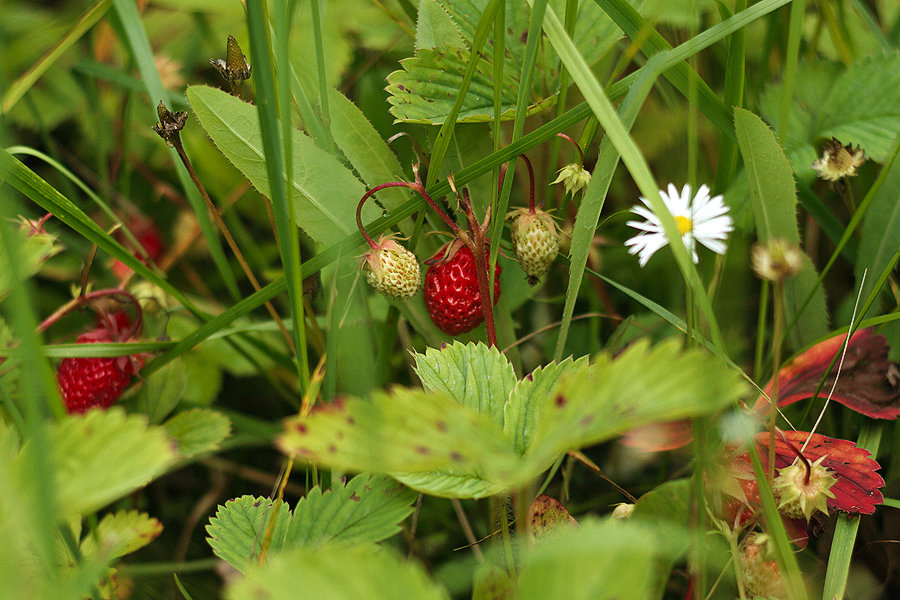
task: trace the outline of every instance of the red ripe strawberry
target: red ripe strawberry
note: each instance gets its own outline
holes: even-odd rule
[[[152,220],[137,215],[129,220],[128,227],[142,247],[151,261],[155,261],[162,253],[164,246],[161,233]],[[112,267],[114,275],[119,279],[123,279],[131,273],[131,269],[119,261],[114,259]],[[135,251],[123,234],[117,234],[117,239],[131,250]],[[146,262],[142,255],[135,253],[142,262]]]
[[[456,335],[470,331],[479,325],[483,320],[480,295],[474,255],[470,248],[463,244],[454,252],[452,248],[448,257],[444,259],[447,252],[447,246],[442,247],[430,260],[432,264],[426,274],[424,288],[424,299],[431,319],[440,330],[450,335]],[[500,293],[499,276],[502,268],[497,263],[494,275],[494,303],[498,300]]]
[[[136,358],[131,356],[117,357],[87,358],[67,358],[62,361],[57,372],[57,378],[60,390],[69,413],[81,413],[98,406],[105,409],[116,403],[130,382],[136,370]],[[80,336],[75,342],[79,344],[110,342],[114,341],[107,331],[100,329]]]

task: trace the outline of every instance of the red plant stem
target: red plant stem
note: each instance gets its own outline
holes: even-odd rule
[[[448,225],[456,235],[462,237],[463,232],[459,227],[446,213],[430,196],[427,192],[419,177],[417,168],[413,167],[417,178],[414,183],[406,182],[390,182],[378,185],[365,193],[358,204],[356,214],[357,225],[366,242],[374,249],[377,245],[367,233],[362,223],[361,216],[362,207],[366,200],[378,191],[388,188],[399,187],[406,187],[413,190],[419,194],[428,204]]]
[[[573,145],[574,145],[577,150],[579,155],[580,161],[583,165],[584,161],[584,157],[583,152],[579,144],[569,136],[563,133],[556,133],[557,136],[567,140]]]
[[[142,327],[142,308],[136,298],[126,290],[118,288],[98,290],[78,296],[58,309],[38,326],[37,332],[41,334],[64,317],[75,310],[91,303],[99,298],[119,296],[123,303],[130,303],[134,310],[134,321],[129,329],[122,333],[122,339],[128,339],[139,334]]]
[[[485,232],[491,215],[486,214],[484,224],[479,224],[473,210],[468,191],[464,189],[462,195],[458,192],[452,173],[448,177],[448,183],[459,199],[467,219],[469,232],[471,237],[467,239],[460,236],[473,252],[475,259],[482,312],[485,323],[488,345],[498,347],[493,311],[493,306],[491,294],[491,287],[493,283],[493,273],[488,273],[488,266],[487,255],[489,251],[489,243],[485,238]]]
[[[406,182],[388,182],[390,183],[381,184],[367,191],[362,197],[358,204],[356,212],[356,219],[359,231],[371,248],[375,248],[377,245],[371,237],[366,231],[362,223],[361,216],[362,207],[367,199],[379,191],[387,188],[400,187],[410,187],[413,185]]]

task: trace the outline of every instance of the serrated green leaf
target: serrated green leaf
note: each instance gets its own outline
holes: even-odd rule
[[[497,482],[486,479],[481,475],[468,472],[456,472],[452,470],[437,470],[433,471],[411,473],[394,471],[389,474],[408,487],[433,496],[451,498],[483,498],[498,494],[508,490],[508,486]]]
[[[416,31],[416,50],[436,48],[445,44],[458,47],[467,47],[458,26],[454,22],[448,11],[435,0],[421,0],[419,4]]]
[[[415,370],[425,390],[446,394],[465,406],[488,416],[502,428],[504,421],[504,406],[517,381],[513,367],[497,348],[475,343],[464,344],[456,341],[440,350],[429,347],[424,354],[414,354]]]
[[[269,546],[270,552],[276,552],[282,548],[291,518],[290,510],[284,502],[278,502],[277,513],[274,507],[276,501],[266,498],[246,495],[239,498],[230,500],[223,506],[219,506],[215,516],[211,518],[206,530],[208,536],[207,540],[214,554],[240,571],[244,571],[253,563],[258,560],[264,538],[271,527],[271,536]],[[271,517],[276,519],[274,525],[269,524]]]
[[[699,350],[681,352],[679,343],[673,340],[651,348],[641,340],[612,361],[609,354],[600,354],[592,365],[568,362],[538,371],[531,389],[524,383],[508,415],[512,420],[505,434],[490,416],[494,404],[465,406],[442,391],[413,390],[397,387],[389,394],[377,393],[370,402],[354,398],[321,407],[307,418],[289,420],[277,444],[283,452],[341,469],[387,473],[420,492],[451,497],[480,497],[525,484],[546,469],[560,453],[606,440],[638,425],[711,413],[733,402],[746,390],[742,379],[727,366]],[[424,379],[438,385],[443,374],[460,382],[458,361],[462,356],[482,362],[491,354],[457,344],[425,358],[431,372]]]
[[[146,414],[151,423],[157,423],[161,421],[172,412],[182,399],[184,391],[187,385],[187,376],[183,360],[179,357],[150,375],[135,397],[132,404],[135,411]]]
[[[357,106],[337,90],[329,89],[330,132],[336,144],[362,179],[370,188],[383,183],[404,179],[403,170],[396,156]],[[377,200],[386,210],[393,210],[407,200],[410,191],[398,188],[389,188],[377,193]]]
[[[735,127],[740,149],[746,167],[752,209],[759,238],[761,243],[778,237],[799,246],[800,238],[797,223],[797,197],[792,168],[771,129],[756,114],[741,108],[735,108]],[[798,311],[809,294],[816,285],[817,275],[814,267],[808,257],[804,255],[804,267],[798,274],[785,281],[785,314],[789,323],[796,318],[796,325],[788,335],[793,347],[799,348],[828,334],[828,316],[824,291],[821,285],[817,288],[804,312],[798,316]]]
[[[93,410],[81,415],[69,415],[52,425],[49,433],[56,472],[56,495],[61,516],[89,513],[145,485],[174,463],[175,454],[163,428],[148,425],[144,415],[128,415],[120,408],[114,407],[106,411]],[[45,451],[26,444],[22,453]],[[29,463],[20,456],[20,465]]]
[[[538,411],[537,422],[525,456],[535,476],[563,452],[601,442],[641,425],[713,413],[734,403],[747,389],[740,375],[706,352],[699,350],[682,351],[679,340],[669,339],[653,347],[645,340],[638,341],[614,358],[607,351],[595,357],[589,367],[570,371],[548,395],[537,398],[532,409]]]
[[[444,44],[440,48],[419,50],[416,56],[401,61],[402,70],[395,71],[388,76],[388,91],[391,114],[400,122],[441,125],[452,109],[470,58],[469,50]],[[492,65],[482,57],[478,64],[457,119],[457,123],[489,122],[493,117],[493,100]],[[518,81],[509,70],[504,70],[501,99],[501,120],[512,120],[515,115]],[[533,114],[550,106],[556,101],[551,96],[529,104],[527,114]]]
[[[545,600],[549,598],[565,598],[569,600],[598,600],[605,599],[628,600],[642,600],[651,597],[655,560],[662,552],[650,528],[627,522],[586,520],[577,528],[564,527],[543,538],[536,546],[524,554],[518,582],[518,600]]]
[[[815,175],[807,158],[819,153],[816,145],[823,139],[837,137],[842,143],[861,146],[872,159],[883,163],[890,151],[893,140],[900,126],[900,55],[894,52],[868,57],[847,67],[819,60],[804,65],[798,70],[795,97],[791,105],[786,142],[790,158],[800,179],[812,179]],[[778,128],[782,86],[771,86],[761,98],[760,109],[768,121]]]
[[[321,545],[333,542],[378,542],[400,532],[400,524],[413,510],[416,494],[393,480],[385,477],[360,474],[346,484],[339,482],[323,493],[317,486],[298,502],[285,541],[285,548],[303,545]]]
[[[361,182],[332,155],[319,148],[307,135],[295,130],[292,137],[293,153],[291,181],[294,187],[294,222],[316,242],[329,245],[356,231],[355,218],[357,204],[365,190]],[[219,149],[251,182],[264,195],[269,196],[270,190],[257,111],[254,107],[220,90],[202,86],[190,86],[187,91],[187,97],[202,126]],[[380,215],[375,205],[367,203],[363,211],[363,222],[371,222]]]
[[[258,565],[248,569],[246,576],[230,585],[225,596],[228,600],[343,600],[353,598],[365,598],[369,600],[449,600],[446,591],[430,580],[421,566],[414,561],[401,559],[393,550],[366,545],[352,546],[330,545],[317,548],[299,549],[274,555],[265,565]]]
[[[231,434],[231,422],[228,417],[214,410],[198,408],[180,413],[168,420],[164,425],[170,436],[176,441],[179,454],[183,459],[203,453],[217,450],[221,442]]]
[[[554,363],[536,369],[525,379],[518,381],[504,408],[504,431],[518,453],[523,453],[530,444],[532,435],[540,414],[541,403],[555,387],[562,376],[578,369],[587,368],[589,362],[587,357],[582,357],[574,362],[570,357],[559,363]]]
[[[898,202],[898,190],[900,190],[900,160],[895,159],[880,189],[873,198],[863,221],[855,271],[857,286],[861,286],[860,297],[865,300],[869,295],[878,277],[887,266],[900,244],[900,202]],[[868,269],[865,282],[861,282],[864,269]]]
[[[107,514],[100,522],[94,530],[88,533],[80,545],[82,555],[90,557],[102,550],[104,556],[107,560],[117,558],[133,552],[147,545],[160,535],[163,529],[162,523],[146,514],[135,510]]]
[[[505,441],[501,430],[489,417],[472,411],[446,395],[398,387],[389,394],[377,391],[370,400],[351,398],[319,407],[309,417],[289,419],[276,443],[282,452],[341,469],[382,473],[415,473],[445,471],[490,480],[511,478],[511,468],[517,458]]]

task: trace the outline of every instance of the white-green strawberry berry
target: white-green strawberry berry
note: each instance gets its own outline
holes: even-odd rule
[[[766,534],[752,533],[745,540],[740,550],[739,559],[742,582],[747,596],[754,598],[764,598],[768,600],[779,600],[785,597],[785,590],[780,570],[772,554],[769,538]]]
[[[559,237],[556,225],[551,216],[546,212],[540,209],[518,209],[509,213],[507,218],[511,220],[511,237],[514,251],[518,261],[529,278],[529,282],[534,285],[539,277],[547,271],[558,253],[559,247]]]
[[[779,502],[779,511],[785,516],[796,519],[803,518],[809,521],[813,514],[819,511],[828,514],[827,499],[836,497],[829,489],[837,482],[833,472],[821,464],[825,456],[808,465],[797,459],[790,466],[780,469],[778,475],[773,482],[773,491]]]
[[[421,281],[420,266],[414,254],[402,246],[389,236],[382,236],[378,241],[361,260],[362,267],[365,272],[367,281],[380,293],[395,299],[406,299],[411,297],[417,292]]]
[[[579,163],[571,163],[559,170],[557,179],[552,182],[552,184],[563,183],[567,194],[574,195],[586,187],[591,182],[591,174]]]

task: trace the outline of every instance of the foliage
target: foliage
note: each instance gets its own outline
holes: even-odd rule
[[[252,2],[101,0],[55,4],[11,0],[0,21],[0,448],[0,598],[155,598],[751,598],[761,579],[785,598],[873,597],[859,581],[898,587],[898,550],[886,540],[897,501],[900,328],[897,269],[900,253],[900,9],[893,0],[806,3],[798,0],[427,0]],[[452,255],[464,246],[473,253],[483,325],[454,339],[432,323],[422,296],[382,297],[367,282],[358,259],[384,236],[453,281]],[[137,373],[117,406],[68,416],[53,373],[63,358],[104,357]],[[722,255],[690,246],[702,214],[670,214],[657,189],[701,189],[722,197],[733,227]],[[543,215],[559,234],[559,250],[545,274],[528,273],[516,262],[509,215]],[[642,226],[630,210],[643,197],[662,229],[643,268],[624,244]],[[782,515],[785,494],[801,498],[813,466],[826,497],[802,497],[828,513]],[[72,344],[87,333],[110,343]],[[503,271],[492,299],[494,267]]]

